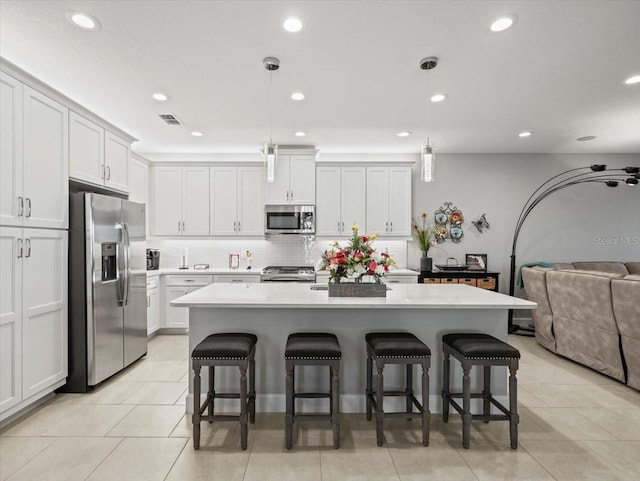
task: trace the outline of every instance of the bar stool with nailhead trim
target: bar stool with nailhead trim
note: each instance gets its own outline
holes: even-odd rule
[[[452,333],[443,336],[443,389],[442,393],[443,403],[443,422],[448,422],[449,407],[450,403],[461,415],[463,423],[463,447],[468,449],[470,444],[471,420],[482,420],[486,422],[493,420],[510,420],[510,440],[512,449],[516,449],[518,444],[518,428],[519,416],[517,412],[517,385],[516,372],[518,368],[520,353],[516,348],[490,335],[479,333]],[[509,370],[509,409],[494,399],[491,393],[491,366],[507,366]],[[463,375],[463,393],[450,393],[450,355],[462,363]],[[482,393],[470,393],[470,370],[473,365],[484,365],[484,385]],[[483,415],[471,415],[470,406],[471,398],[483,398]],[[490,407],[491,403],[504,414],[490,415]],[[463,398],[462,407],[452,398]]]
[[[200,421],[205,420],[210,422],[217,421],[239,421],[241,428],[241,448],[246,451],[248,434],[247,416],[251,423],[255,423],[255,362],[254,358],[257,340],[257,335],[242,333],[217,333],[207,337],[194,348],[192,354],[192,364],[194,373],[193,384],[193,396],[194,408],[192,417],[194,450],[198,450],[200,445]],[[238,366],[240,371],[240,393],[216,393],[214,386],[216,366]],[[214,402],[216,398],[240,400],[240,415],[214,415]],[[201,383],[200,372],[202,366],[209,366],[209,386],[206,401],[200,406]],[[249,373],[249,386],[247,390],[247,369]],[[203,414],[206,409],[208,414]]]
[[[326,333],[308,333],[293,333],[288,336],[285,351],[286,379],[286,412],[285,417],[286,439],[286,448],[291,450],[293,442],[293,422],[303,420],[328,420],[332,423],[333,435],[333,447],[338,449],[340,441],[339,408],[339,376],[341,353],[339,341],[334,334]],[[320,365],[328,366],[330,371],[330,389],[328,393],[308,392],[295,392],[295,367],[300,365]],[[295,414],[295,402],[296,398],[329,398],[329,414]]]
[[[375,332],[366,334],[365,338],[367,350],[366,420],[372,420],[372,409],[375,409],[377,446],[383,446],[383,430],[385,418],[404,418],[409,419],[413,416],[412,407],[416,407],[422,418],[422,444],[428,447],[429,441],[430,413],[429,408],[429,371],[431,351],[428,346],[414,335],[406,332]],[[386,364],[406,364],[406,383],[404,391],[384,391],[383,371]],[[406,400],[406,412],[384,412],[384,396],[404,396]],[[422,404],[417,400],[413,391],[413,364],[418,364],[422,366]],[[376,365],[376,388],[373,390],[373,375],[372,371],[374,360]]]

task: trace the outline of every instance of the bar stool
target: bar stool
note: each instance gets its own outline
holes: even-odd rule
[[[520,353],[516,348],[490,335],[479,333],[455,333],[443,335],[443,359],[443,422],[448,423],[449,403],[461,414],[463,422],[463,447],[468,449],[470,444],[471,420],[482,420],[486,422],[493,420],[510,420],[510,440],[512,449],[516,449],[518,444],[518,428],[519,416],[517,412],[517,385],[516,372],[518,368]],[[508,366],[509,372],[509,409],[494,399],[491,393],[491,366]],[[450,355],[457,359],[462,364],[463,374],[463,393],[450,393]],[[482,393],[470,393],[470,370],[473,365],[484,365],[484,386]],[[471,398],[483,398],[483,415],[473,415],[470,411]],[[504,414],[490,415],[490,407],[491,403]],[[452,398],[463,398],[462,407]]]
[[[333,447],[338,449],[340,440],[339,411],[339,376],[341,353],[339,341],[334,334],[326,333],[293,333],[288,336],[285,352],[286,380],[286,413],[285,417],[286,439],[286,449],[292,449],[293,425],[294,421],[309,420],[328,420],[332,423],[333,435]],[[295,392],[295,366],[301,365],[329,366],[330,375],[330,385],[329,392]],[[329,398],[329,414],[295,414],[295,402],[296,398]]]
[[[365,338],[367,350],[366,420],[372,420],[372,409],[375,409],[377,446],[383,446],[383,427],[385,418],[400,418],[411,419],[414,404],[422,417],[422,444],[428,447],[429,441],[430,413],[429,408],[429,373],[431,350],[413,334],[405,332],[374,332],[366,334]],[[406,383],[404,391],[384,391],[383,371],[386,364],[406,364]],[[404,396],[406,400],[406,412],[385,412],[383,404],[384,396]],[[415,398],[413,390],[413,364],[420,364],[422,368],[422,404]],[[373,377],[372,370],[374,360],[377,372],[375,392],[372,386]]]
[[[256,335],[244,333],[220,333],[211,335],[202,340],[192,351],[192,364],[194,373],[193,384],[193,396],[194,408],[192,417],[194,450],[198,450],[200,443],[200,421],[205,420],[210,422],[217,421],[239,421],[241,428],[241,446],[243,450],[247,450],[247,439],[248,435],[247,418],[248,413],[251,424],[255,422],[255,362],[254,358],[257,339]],[[216,366],[237,366],[240,371],[240,386],[239,393],[216,393],[214,387]],[[214,402],[216,398],[240,400],[240,415],[214,415]],[[201,383],[200,372],[202,366],[209,366],[209,386],[206,401],[200,406]],[[247,369],[249,373],[249,386],[247,390]],[[206,409],[208,414],[203,414]]]

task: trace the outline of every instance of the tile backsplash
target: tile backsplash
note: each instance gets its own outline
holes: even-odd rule
[[[147,247],[160,249],[160,268],[174,268],[180,266],[180,252],[182,248],[188,248],[188,264],[191,268],[195,264],[207,263],[213,268],[219,268],[228,267],[228,256],[231,252],[240,254],[240,268],[245,269],[247,264],[245,252],[249,250],[253,252],[252,265],[254,269],[260,269],[268,265],[315,265],[324,250],[328,248],[334,239],[318,238],[311,236],[285,235],[281,236],[272,236],[268,239],[243,240],[231,239],[166,239],[155,237],[147,240]],[[377,239],[374,245],[378,251],[388,251],[395,260],[399,268],[407,268],[407,241]]]

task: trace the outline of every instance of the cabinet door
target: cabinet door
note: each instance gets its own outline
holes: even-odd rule
[[[341,168],[337,166],[331,167],[317,167],[316,172],[317,198],[316,203],[316,236],[340,236],[342,231],[341,202],[341,195],[339,195],[341,178]],[[345,227],[350,229],[350,224]]]
[[[195,236],[209,236],[209,196],[210,192],[209,185],[209,167],[183,167],[182,204],[182,214],[183,226],[182,235]]]
[[[366,195],[366,167],[343,167],[341,170],[341,207],[342,235],[351,236],[351,228],[354,223],[359,226],[359,231],[363,234],[367,232],[368,227],[366,224],[366,206],[367,202]]]
[[[210,186],[211,190],[210,203],[210,229],[211,235],[231,236],[237,234],[237,182],[237,167],[210,167]]]
[[[146,226],[145,232],[150,233],[150,217],[151,213],[149,199],[149,168],[146,163],[133,158],[131,158],[129,169],[129,200],[136,202],[145,204],[146,206],[145,226]]]
[[[158,288],[152,289],[147,289],[147,336],[157,331],[160,327],[159,310],[159,303]]]
[[[238,234],[242,236],[264,236],[264,170],[260,167],[238,167],[238,178],[237,205]]]
[[[389,220],[388,216],[389,202],[389,192],[388,167],[367,167],[366,208],[366,227],[367,233],[371,234],[376,233],[380,235],[387,235],[389,230]]]
[[[316,168],[315,170],[315,156],[307,155],[294,155],[289,157],[289,178],[290,202],[294,204],[307,204],[314,205],[316,200],[315,191],[316,184],[315,179]]]
[[[103,128],[79,115],[74,112],[69,112],[69,177],[74,179],[99,185],[103,185],[105,176],[104,165],[104,137],[105,133]]]
[[[177,236],[181,234],[182,208],[182,169],[179,167],[157,167],[152,169],[153,175],[153,204],[154,234],[160,236]]]
[[[389,216],[390,228],[389,235],[411,237],[411,171],[410,167],[399,167],[389,167]]]
[[[65,379],[68,373],[67,316],[67,232],[36,229],[24,229],[23,234],[25,245],[23,261],[23,285],[28,287],[23,292],[23,400]]]
[[[105,134],[104,153],[104,159],[106,172],[105,179],[105,186],[117,190],[124,192],[129,192],[128,181],[128,172],[130,157],[130,143],[107,131]]]
[[[24,200],[22,190],[22,113],[23,109],[22,100],[22,83],[0,71],[0,205],[0,225],[9,225],[18,226],[22,225],[22,215],[24,211]]]
[[[24,111],[23,174],[23,193],[26,203],[23,226],[68,229],[68,109],[25,85],[23,107]]]
[[[172,307],[170,304],[171,301],[188,293],[191,289],[184,287],[165,287],[165,327],[170,328],[184,328],[188,327],[188,308],[180,307]]]
[[[0,413],[5,411],[20,402],[22,398],[22,363],[22,260],[23,252],[22,229],[18,228],[0,228],[0,289]]]
[[[275,173],[275,178],[274,182],[266,183],[266,191],[265,204],[285,204],[289,203],[289,157],[282,155],[277,158]]]

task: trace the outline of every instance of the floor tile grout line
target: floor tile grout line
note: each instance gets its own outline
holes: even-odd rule
[[[610,465],[616,469],[624,478],[628,478],[628,477],[622,467],[619,466],[606,458],[588,444],[589,441],[578,441],[582,444],[589,450],[594,453],[595,453],[598,458],[603,460],[605,463]],[[591,440],[594,442],[612,442],[611,440],[600,441],[598,440]],[[614,442],[629,442],[627,441],[615,440]]]
[[[112,453],[116,450],[118,446],[123,443],[125,438],[123,436],[118,443],[114,446],[112,450],[110,450],[108,454],[99,462],[84,480],[87,481],[96,471]]]
[[[182,448],[174,460],[171,466],[167,472],[162,481],[166,481],[171,472],[175,466],[178,460],[188,445],[189,443],[189,439],[186,439],[184,444]]]
[[[522,440],[521,440],[518,447],[519,449],[523,449],[537,464],[555,480],[558,481],[558,478],[551,473],[533,454],[533,453],[529,451],[526,447],[526,439],[524,445],[522,444]]]

